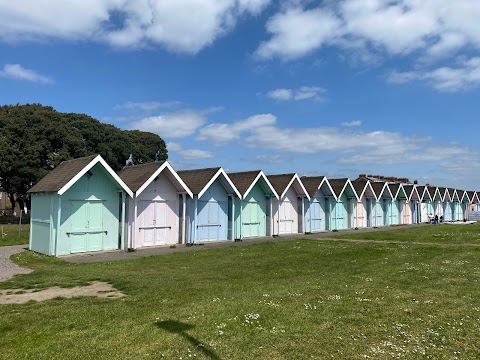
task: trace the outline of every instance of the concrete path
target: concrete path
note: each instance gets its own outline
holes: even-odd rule
[[[0,281],[4,281],[9,279],[17,274],[26,274],[32,272],[33,270],[21,267],[17,265],[10,260],[10,256],[27,250],[27,245],[16,245],[14,246],[0,246]]]
[[[231,247],[251,245],[269,242],[278,242],[299,239],[322,240],[336,240],[329,237],[344,234],[393,230],[405,227],[432,226],[427,224],[417,224],[415,225],[389,226],[377,228],[364,228],[356,230],[352,229],[342,230],[336,232],[328,231],[310,234],[300,234],[284,235],[277,237],[264,237],[244,239],[238,242],[228,241],[206,242],[201,245],[187,246],[183,244],[179,244],[172,248],[169,246],[161,246],[144,248],[129,252],[118,250],[107,252],[99,252],[85,253],[62,256],[61,258],[69,262],[76,263],[106,262],[144,257],[148,256],[169,254],[177,252],[198,251],[211,249]],[[378,242],[386,245],[386,242]]]

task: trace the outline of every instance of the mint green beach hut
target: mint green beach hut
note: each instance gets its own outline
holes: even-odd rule
[[[373,205],[373,211],[372,226],[375,227],[389,225],[388,221],[388,210],[392,203],[393,197],[388,187],[386,182],[380,181],[372,181],[370,183],[374,192],[375,196],[375,202]]]
[[[31,196],[31,224],[29,249],[47,255],[58,256],[76,253],[119,249],[123,249],[125,242],[125,213],[126,195],[132,197],[133,193],[104,160],[99,154],[86,157],[62,162],[28,191]]]
[[[235,238],[240,239],[254,237],[269,236],[273,235],[273,199],[279,200],[279,196],[265,175],[261,170],[243,172],[229,173],[228,176],[241,196],[241,198],[235,198],[235,216]]]
[[[389,213],[389,225],[393,225],[409,223],[410,222],[405,222],[405,219],[409,218],[410,214],[409,209],[406,204],[408,198],[404,188],[401,183],[388,183],[388,186],[392,195],[391,205]],[[408,211],[408,214],[404,213]]]
[[[355,228],[355,208],[359,199],[355,190],[352,184],[348,178],[341,178],[339,179],[328,179],[331,187],[334,193],[334,198],[331,199],[327,208],[331,225],[332,223],[332,229],[340,229]]]

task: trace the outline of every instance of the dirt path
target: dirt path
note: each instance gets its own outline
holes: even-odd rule
[[[15,275],[20,274],[26,274],[32,272],[33,270],[21,267],[17,265],[10,260],[10,256],[25,251],[25,245],[16,245],[14,246],[4,246],[0,247],[0,281],[4,281],[9,279]]]
[[[119,298],[125,295],[111,286],[113,285],[104,282],[94,281],[90,285],[84,286],[79,286],[71,288],[67,288],[53,287],[41,290],[29,289],[11,289],[0,291],[0,304],[22,304],[32,300],[37,301],[43,301],[59,297],[65,298],[69,298],[81,296],[93,296],[101,298]]]

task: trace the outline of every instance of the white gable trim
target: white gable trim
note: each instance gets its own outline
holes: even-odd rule
[[[262,170],[261,170],[256,177],[247,190],[243,195],[242,199],[244,199],[249,193],[253,188],[260,178],[263,177],[269,187],[275,196],[278,201],[279,197],[275,190],[265,175]]]
[[[226,173],[223,169],[224,168],[220,168],[217,172],[210,180],[200,192],[199,191],[198,198],[200,198],[207,190],[220,175],[223,175],[224,177],[232,188],[237,196],[241,199],[241,195],[230,179]]]
[[[182,180],[176,172],[167,161],[164,161],[164,162],[141,187],[136,191],[135,196],[139,197],[138,196],[151,184],[152,180],[153,182],[166,167],[171,174],[179,183],[183,189],[190,197],[191,198],[193,198],[193,194],[187,186]]]
[[[408,197],[404,188],[403,188],[403,184],[400,184],[400,185],[395,196],[395,201],[398,197],[401,189],[402,190],[404,191],[403,192],[407,198],[408,198]]]
[[[360,199],[357,194],[355,189],[351,183],[350,179],[347,178],[347,180],[344,185],[339,195],[339,199],[342,196],[348,184],[350,184],[350,186],[354,193],[357,200],[358,202]]]
[[[413,186],[410,196],[408,198],[409,203],[411,200],[412,202],[412,200],[414,193],[414,191],[417,195],[417,199],[414,201],[420,201],[420,196],[419,194],[416,186]]]
[[[114,179],[130,197],[133,197],[133,193],[130,189],[113,170],[99,154],[95,158],[80,171],[66,184],[58,191],[58,195],[62,195],[71,187],[83,176],[94,166],[98,163],[101,163],[104,168]]]
[[[293,184],[296,178],[298,181],[298,182],[300,185],[303,192],[303,194],[301,194],[306,196],[309,201],[310,199],[310,197],[305,188],[298,175],[296,172],[280,197],[281,198],[283,198],[286,194],[289,189]]]
[[[332,194],[336,201],[339,200],[336,197],[335,193],[332,188],[326,176],[325,176],[319,185],[317,191],[321,188],[324,182],[326,183]]]

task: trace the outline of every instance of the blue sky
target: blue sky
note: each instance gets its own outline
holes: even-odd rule
[[[480,158],[478,110],[480,101],[480,2],[465,0],[343,0],[339,1],[265,0],[137,0],[86,0],[73,3],[59,0],[24,0],[20,7],[17,2],[0,0],[0,100],[2,104],[39,103],[52,106],[59,111],[84,113],[124,129],[138,129],[157,133],[168,143],[170,161],[176,169],[222,166],[228,171],[262,169],[268,174],[291,172],[307,175],[354,178],[361,172],[416,179],[420,182],[479,191]]]

